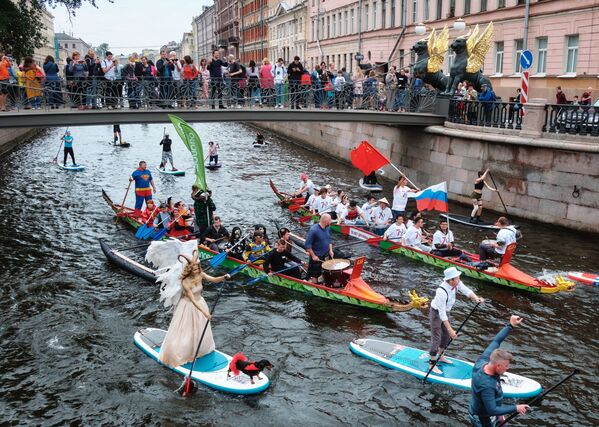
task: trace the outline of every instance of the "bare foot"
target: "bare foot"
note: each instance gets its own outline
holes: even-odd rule
[[[439,357],[439,362],[449,364],[453,364],[453,362],[452,361],[448,359],[443,356],[440,359]]]

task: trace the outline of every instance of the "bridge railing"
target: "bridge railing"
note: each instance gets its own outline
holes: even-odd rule
[[[490,127],[506,129],[522,129],[522,104],[518,103],[504,102],[496,102],[474,101],[455,98],[450,100],[448,121],[454,123],[472,125],[484,127]]]
[[[543,132],[582,135],[599,136],[599,106],[587,105],[553,104],[545,104],[545,121],[543,127]]]
[[[287,108],[349,109],[408,112],[432,112],[438,92],[434,90],[408,88],[401,90],[389,91],[377,80],[368,84],[366,80],[346,83],[338,86],[317,84],[302,85],[297,82],[287,82],[279,85],[268,82],[227,79],[163,80],[153,77],[145,78],[109,80],[103,78],[83,78],[26,80],[21,84],[14,83],[6,85],[8,92],[8,108],[16,110],[70,108],[86,109],[115,108],[145,109],[162,108],[194,109],[199,108],[251,108],[283,106]]]

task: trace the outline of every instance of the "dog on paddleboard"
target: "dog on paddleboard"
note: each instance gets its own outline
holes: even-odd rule
[[[242,372],[250,377],[251,384],[254,384],[254,375],[259,380],[261,380],[260,373],[266,369],[271,370],[273,369],[273,365],[269,361],[265,359],[258,361],[251,361],[247,359],[243,353],[240,352],[235,354],[229,364],[229,368],[227,374],[227,379],[232,372],[234,376],[238,376]]]

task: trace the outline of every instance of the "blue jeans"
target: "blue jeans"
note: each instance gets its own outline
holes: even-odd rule
[[[252,87],[251,92],[251,102],[253,103],[254,101],[259,104],[261,103],[261,92],[259,87]]]
[[[84,83],[87,83],[86,92],[86,105],[94,107],[98,106],[97,105],[97,95],[99,82],[97,76],[90,79],[92,80],[88,80]]]
[[[276,103],[277,107],[279,105],[283,106],[284,104],[284,83],[275,83],[275,91]]]
[[[471,414],[469,414],[469,418],[471,423],[473,427],[495,427],[497,424],[497,417],[483,417],[482,419],[478,416]]]

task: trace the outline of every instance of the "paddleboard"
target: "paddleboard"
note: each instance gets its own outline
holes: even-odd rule
[[[126,142],[119,144],[111,143],[114,147],[123,148],[127,148],[131,146],[131,144]]]
[[[383,190],[383,186],[379,184],[364,184],[363,179],[364,178],[360,178],[359,182],[359,186],[364,189],[368,190],[372,192],[382,192]]]
[[[384,366],[410,374],[420,379],[424,378],[429,369],[429,352],[393,343],[371,339],[356,339],[349,344],[350,349],[353,353],[376,362]],[[451,386],[466,390],[471,390],[471,383],[473,363],[453,358],[447,357],[453,364],[439,363],[439,367],[443,372],[442,376],[432,373],[427,377],[427,381]],[[528,398],[536,396],[541,393],[542,389],[539,383],[528,378],[510,373],[506,373],[502,378],[502,386],[504,397],[515,398]]]
[[[270,384],[268,377],[264,373],[260,373],[261,381],[254,377],[254,384],[251,384],[250,377],[242,373],[238,376],[227,377],[228,366],[233,357],[216,350],[211,353],[203,356],[197,359],[194,368],[192,375],[192,379],[209,387],[224,392],[241,395],[260,393],[268,388]],[[161,345],[166,335],[167,331],[154,328],[143,328],[134,333],[134,343],[149,357],[160,364],[185,377],[188,375],[191,368],[191,363],[172,368],[162,364],[158,359]]]
[[[261,148],[266,146],[268,144],[264,143],[264,144],[253,143],[253,147],[256,148]]]
[[[82,171],[86,168],[84,167],[86,166],[77,164],[75,165],[68,165],[64,166],[63,164],[58,163],[58,167],[64,170],[73,171]]]
[[[158,167],[155,168],[159,171],[159,172],[167,175],[178,176],[183,176],[185,175],[185,171],[183,170],[171,171],[173,170],[162,169]]]
[[[495,226],[494,223],[486,221],[480,221],[477,223],[470,223],[470,217],[454,214],[449,214],[441,213],[440,217],[451,220],[451,221],[462,224],[468,226],[485,229],[494,230],[499,231],[500,227]],[[521,227],[518,225],[513,225],[517,230]]]
[[[599,275],[593,273],[577,272],[570,272],[566,275],[571,279],[588,285],[599,286]]]
[[[205,169],[214,170],[221,168],[222,164],[223,163],[213,164],[215,163],[210,163],[204,166],[207,168]]]

